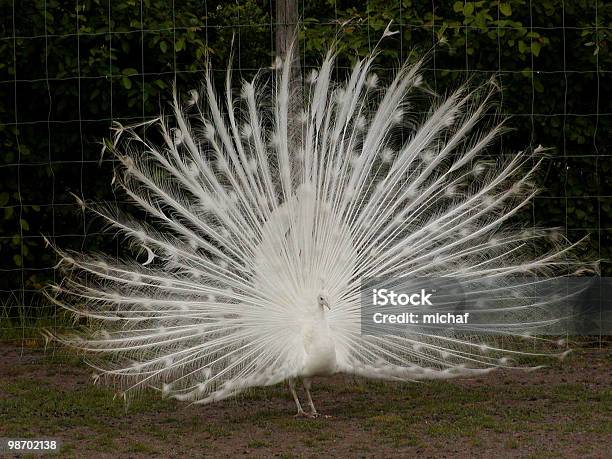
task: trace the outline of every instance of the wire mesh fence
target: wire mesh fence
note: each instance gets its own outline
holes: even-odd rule
[[[250,79],[260,68],[270,66],[274,57],[275,5],[272,1],[241,0],[233,2],[209,1],[134,0],[118,2],[100,0],[78,1],[44,0],[1,3],[0,44],[0,143],[3,152],[0,161],[0,259],[2,312],[0,316],[0,337],[21,342],[43,325],[66,326],[40,291],[49,282],[57,282],[56,256],[46,242],[86,251],[104,251],[122,255],[122,240],[102,230],[102,225],[81,209],[74,197],[93,202],[112,202],[118,206],[130,206],[125,196],[111,186],[115,159],[101,153],[101,142],[115,121],[127,124],[146,120],[167,109],[174,81],[183,95],[198,85],[209,59],[215,76],[221,79],[231,58],[236,78]],[[523,218],[526,224],[562,228],[570,241],[589,235],[583,257],[602,260],[602,274],[610,275],[612,231],[612,156],[608,150],[611,114],[608,87],[609,71],[610,6],[601,1],[567,2],[560,0],[541,2],[511,0],[483,2],[443,1],[419,2],[397,1],[341,2],[329,1],[300,1],[300,61],[305,72],[316,64],[335,40],[340,49],[339,73],[375,46],[390,20],[400,33],[381,42],[377,72],[390,75],[402,61],[425,55],[429,87],[443,94],[467,79],[482,81],[494,76],[500,86],[501,111],[510,117],[512,130],[491,153],[497,156],[541,144],[551,149],[537,182],[542,191]]]

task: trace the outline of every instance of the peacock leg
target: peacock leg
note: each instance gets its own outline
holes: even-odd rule
[[[305,389],[306,392],[309,405],[310,405],[311,411],[309,414],[312,417],[318,417],[319,415],[314,405],[310,392],[311,383],[312,383],[311,379],[307,378],[303,378],[303,385]]]
[[[303,409],[302,408],[298,397],[295,388],[295,379],[291,378],[290,378],[288,382],[289,382],[289,387],[297,407],[297,412],[295,416],[296,417],[305,417],[307,416]]]

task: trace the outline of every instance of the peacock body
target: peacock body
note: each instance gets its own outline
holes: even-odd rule
[[[489,336],[457,334],[406,327],[405,333],[382,336],[363,334],[360,325],[360,287],[363,279],[376,277],[459,276],[476,284],[514,275],[557,275],[560,267],[574,266],[571,244],[545,230],[520,228],[507,222],[534,197],[532,177],[540,162],[532,151],[519,152],[505,161],[487,159],[483,154],[503,130],[503,123],[489,123],[496,88],[493,82],[475,88],[464,86],[444,97],[433,96],[424,83],[419,63],[402,65],[388,85],[382,88],[373,69],[375,54],[358,61],[342,84],[332,81],[335,56],[331,51],[307,80],[300,119],[293,123],[289,62],[283,62],[271,89],[266,89],[262,71],[254,81],[243,82],[239,98],[232,91],[232,75],[228,69],[224,94],[216,93],[210,73],[188,103],[182,105],[175,94],[172,123],[163,117],[147,123],[148,133],[155,124],[159,134],[143,136],[137,127],[118,127],[111,147],[121,164],[113,180],[146,215],[146,220],[125,214],[110,205],[89,207],[127,240],[136,254],[130,259],[62,252],[62,264],[70,273],[55,290],[54,300],[80,317],[90,319],[87,333],[59,339],[94,355],[103,355],[91,365],[123,382],[126,390],[152,386],[177,399],[205,403],[233,396],[249,388],[289,381],[300,414],[304,414],[294,390],[294,378],[303,378],[312,412],[316,414],[309,391],[311,377],[341,373],[402,381],[476,375],[495,368],[513,366],[513,356],[526,353],[524,348],[504,347]],[[508,337],[525,312],[543,306],[526,300],[517,308],[516,303],[489,305],[490,313],[505,317],[489,326]],[[429,108],[423,116],[411,111],[414,97],[429,97]]]

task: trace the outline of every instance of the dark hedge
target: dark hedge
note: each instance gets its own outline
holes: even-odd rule
[[[101,140],[109,135],[110,120],[135,121],[158,114],[159,106],[166,107],[176,70],[178,86],[184,93],[197,86],[207,55],[220,77],[230,55],[232,35],[236,35],[233,65],[245,79],[272,62],[274,4],[267,1],[176,1],[149,0],[127,1],[0,0],[0,265],[4,315],[15,316],[9,305],[42,305],[35,292],[53,277],[54,253],[45,245],[41,235],[51,236],[59,246],[91,250],[119,250],[120,240],[99,236],[101,225],[80,210],[70,192],[91,200],[125,199],[110,187],[113,163],[109,156],[100,163]],[[304,66],[315,66],[345,20],[351,20],[340,33],[343,66],[375,45],[391,18],[402,33],[384,40],[378,66],[392,69],[412,51],[419,56],[429,52],[428,83],[441,93],[469,77],[479,80],[496,74],[503,90],[500,97],[503,112],[513,115],[509,124],[514,129],[495,151],[507,153],[539,144],[553,148],[537,180],[543,191],[521,218],[524,224],[565,227],[570,241],[591,234],[584,248],[584,258],[612,258],[612,207],[610,139],[609,47],[612,6],[601,1],[517,0],[465,2],[443,1],[430,2],[375,0],[361,2],[299,1],[304,25],[300,41]],[[603,261],[603,274],[612,275],[611,264]],[[29,308],[27,315],[43,314],[44,308]]]

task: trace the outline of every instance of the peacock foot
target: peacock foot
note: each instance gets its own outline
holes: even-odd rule
[[[308,418],[311,416],[302,410],[299,410],[294,416],[294,418]]]
[[[325,419],[329,419],[333,417],[330,415],[323,415],[318,412],[312,412],[307,414],[307,416],[312,419],[322,418]]]

